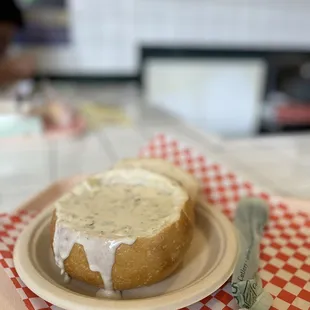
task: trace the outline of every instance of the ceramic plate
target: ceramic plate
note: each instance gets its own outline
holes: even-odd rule
[[[123,291],[123,299],[115,301],[95,298],[96,289],[86,284],[73,280],[69,284],[65,284],[63,278],[54,262],[50,246],[50,235],[49,226],[52,210],[50,206],[39,214],[23,232],[17,241],[14,252],[14,263],[19,275],[26,285],[40,297],[55,305],[68,310],[122,309],[131,310],[159,310],[178,309],[194,303],[204,298],[212,293],[225,283],[232,274],[236,261],[238,249],[234,227],[226,217],[215,207],[211,207],[202,202],[196,208],[197,220],[194,238],[191,246],[187,254],[182,267],[170,277],[163,281],[154,285],[133,290]]]

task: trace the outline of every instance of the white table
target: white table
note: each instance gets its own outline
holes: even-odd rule
[[[304,133],[306,134],[282,135],[268,137],[227,142],[223,146],[223,150],[232,157],[232,160],[238,162],[243,169],[248,171],[259,183],[270,189],[274,192],[284,196],[290,196],[305,199],[310,199],[310,133]]]
[[[0,141],[0,212],[4,212],[13,210],[22,202],[38,192],[52,182],[72,175],[92,173],[104,170],[110,167],[120,158],[137,156],[140,148],[153,136],[158,132],[165,132],[170,133],[183,140],[192,140],[191,135],[193,133],[177,120],[157,110],[146,109],[132,127],[108,126],[99,131],[88,133],[84,137],[49,141],[41,139],[27,140],[18,143],[10,141]],[[207,140],[203,143],[209,144]]]
[[[262,188],[276,195],[285,196],[285,200],[292,208],[310,211],[310,205],[307,200],[293,199],[288,197],[294,197],[306,199],[310,199],[310,139],[310,135],[286,136],[238,140],[227,140],[204,134],[158,110],[145,109],[140,115],[132,128],[111,126],[77,139],[68,139],[56,141],[35,140],[18,143],[0,141],[0,213],[14,210],[18,205],[32,196],[52,182],[62,178],[77,174],[96,172],[108,168],[118,159],[125,157],[136,156],[140,148],[157,132],[164,132],[172,135],[197,149],[207,157],[211,158],[229,167],[238,174],[255,183]],[[12,309],[23,303],[20,299],[12,300],[9,296],[9,289],[14,290],[7,277],[7,282],[6,289],[1,293],[0,300],[9,301],[6,307]]]
[[[159,132],[164,132],[172,135],[197,149],[205,155],[225,165],[245,178],[255,183],[263,189],[276,195],[306,199],[310,198],[310,139],[310,135],[305,135],[237,140],[227,140],[202,133],[163,112],[147,108],[142,111],[132,127],[108,126],[99,131],[90,133],[81,138],[52,141],[47,141],[40,139],[27,141],[16,144],[8,141],[1,141],[0,148],[0,212],[10,211],[16,208],[19,204],[32,196],[52,182],[73,175],[97,172],[108,168],[117,160],[121,158],[136,156],[140,148],[153,136]]]

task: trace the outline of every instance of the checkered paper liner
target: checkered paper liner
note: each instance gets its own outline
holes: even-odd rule
[[[206,198],[210,203],[215,205],[232,220],[237,201],[244,195],[253,195],[261,197],[269,203],[271,212],[270,221],[261,244],[261,252],[260,256],[261,266],[260,273],[265,289],[273,295],[274,303],[271,309],[284,310],[305,310],[310,309],[310,216],[302,212],[293,212],[281,202],[256,188],[250,183],[243,180],[219,164],[214,162],[178,141],[172,137],[161,134],[155,137],[150,143],[141,150],[140,156],[147,157],[157,157],[164,158],[178,165],[192,173],[201,181]],[[21,230],[36,214],[22,211],[14,215],[0,215],[0,262],[13,283],[28,309],[42,310],[47,309],[59,310],[59,308],[43,300],[26,287],[17,274],[13,264],[12,253],[16,239]],[[192,305],[181,310],[220,310],[237,309],[236,303],[232,297],[230,283],[226,283],[218,290],[211,295]]]

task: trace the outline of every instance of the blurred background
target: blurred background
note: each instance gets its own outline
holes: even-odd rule
[[[3,192],[2,205],[16,194],[12,188],[18,184],[27,195],[56,179],[74,174],[95,172],[110,164],[117,157],[134,156],[155,131],[166,131],[168,127],[178,134],[185,133],[201,145],[214,147],[213,152],[226,151],[229,159],[235,151],[236,160],[270,175],[280,194],[290,191],[291,195],[309,196],[309,165],[305,167],[310,149],[306,149],[310,122],[310,5],[308,0],[287,1],[245,0],[46,0],[0,0],[0,140],[0,182]],[[252,145],[252,141],[271,136],[269,143]],[[285,135],[290,138],[279,143],[272,138]],[[298,143],[291,137],[302,132],[304,136]],[[283,187],[289,182],[294,183],[294,191]],[[292,180],[293,176],[302,181],[302,187]],[[34,144],[32,137],[40,137],[40,144]],[[241,144],[228,144],[239,139],[244,139]],[[268,151],[275,145],[280,147],[272,153]],[[277,161],[280,166],[276,167],[272,160]],[[295,163],[301,158],[305,160],[301,163]],[[261,179],[261,183],[266,184],[267,179]],[[197,138],[197,131],[204,139]],[[289,151],[284,159],[278,159]],[[69,142],[63,138],[73,137]],[[276,169],[271,173],[271,166]]]
[[[37,82],[44,81],[71,82],[87,84],[99,91],[108,84],[134,88],[132,93],[138,93],[144,103],[166,109],[205,131],[217,133],[229,137],[250,136],[276,132],[308,129],[310,125],[310,111],[308,104],[310,97],[310,64],[309,59],[310,37],[307,30],[310,25],[310,5],[308,1],[235,1],[169,0],[165,1],[153,0],[66,0],[15,0],[23,16],[23,26],[15,32],[10,49],[11,55],[27,54],[27,63],[32,56],[33,68],[25,68],[20,74],[22,79],[26,74]],[[30,84],[20,86],[22,93],[29,91]],[[71,84],[70,91],[74,93],[76,89]],[[8,1],[2,1],[2,7]]]

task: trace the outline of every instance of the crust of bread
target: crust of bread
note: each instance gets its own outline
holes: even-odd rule
[[[130,158],[119,161],[114,167],[114,169],[127,168],[141,168],[156,173],[163,175],[177,182],[186,190],[192,201],[194,204],[196,201],[200,191],[200,186],[197,180],[189,173],[185,171],[179,167],[163,159],[159,158]]]
[[[181,210],[179,219],[175,222],[164,228],[156,235],[149,237],[137,238],[134,244],[130,245],[124,244],[120,245],[116,251],[115,260],[112,270],[112,276],[113,288],[116,290],[125,290],[153,284],[163,280],[172,274],[182,262],[185,254],[189,248],[193,235],[194,226],[193,209],[192,202],[188,200]],[[104,289],[104,283],[99,272],[95,272],[90,270],[86,255],[82,245],[75,243],[68,257],[64,262],[64,268],[66,273],[73,278]],[[51,238],[52,250],[56,223],[57,219],[55,210],[51,222]]]

